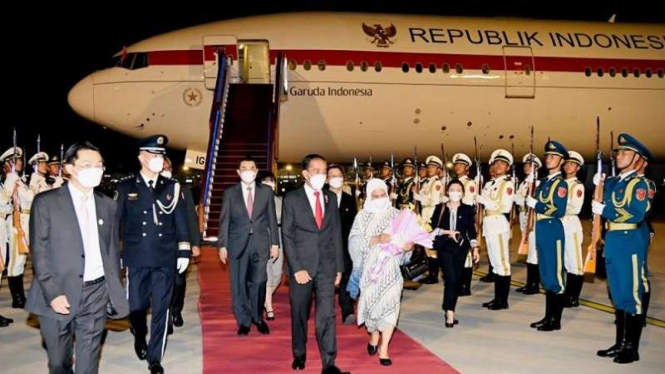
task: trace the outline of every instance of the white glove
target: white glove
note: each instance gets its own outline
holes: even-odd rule
[[[519,194],[515,194],[514,197],[514,203],[519,206],[522,207],[524,206],[525,202],[524,198],[520,195]]]
[[[417,201],[422,202],[423,200],[422,196],[419,194],[414,194],[414,200]]]
[[[179,274],[182,274],[187,268],[190,260],[188,259],[190,258],[178,258],[177,261],[177,267]]]
[[[534,198],[531,196],[527,196],[526,201],[526,205],[530,207],[531,208],[535,208],[538,201],[538,200]]]
[[[592,202],[592,210],[594,214],[597,214],[602,215],[603,212],[605,207],[605,204],[600,203],[594,200]]]
[[[393,192],[394,193],[390,193],[390,199],[392,200],[396,200],[398,196],[397,194]]]
[[[481,204],[486,208],[484,209],[492,210],[496,210],[500,207],[499,206],[498,204],[485,198],[484,197],[479,195],[478,197],[477,195],[477,202]]]
[[[13,191],[15,183],[20,180],[21,180],[19,175],[15,172],[11,173],[11,172],[6,175],[6,178],[4,182],[4,183],[10,190],[10,192]]]
[[[595,173],[593,179],[593,184],[597,187],[600,181],[601,180],[605,180],[606,175],[604,174],[606,173],[602,173],[602,175],[599,173]]]
[[[358,188],[355,192],[355,196],[360,196],[361,192]]]

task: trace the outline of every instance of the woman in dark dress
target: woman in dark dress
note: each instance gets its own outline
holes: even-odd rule
[[[474,222],[474,207],[460,203],[464,193],[464,186],[459,180],[453,180],[448,184],[447,191],[449,202],[437,205],[432,217],[433,230],[437,230],[437,236],[434,243],[434,247],[444,273],[444,294],[442,308],[445,314],[445,326],[450,328],[459,322],[455,318],[455,308],[458,297],[458,286],[462,276],[465,262],[468,251],[472,250],[474,264],[479,261],[477,238]]]

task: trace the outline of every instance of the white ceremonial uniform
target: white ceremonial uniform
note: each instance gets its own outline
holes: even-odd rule
[[[510,225],[506,216],[512,208],[514,189],[514,185],[508,176],[502,175],[486,183],[482,191],[480,203],[484,205],[483,234],[486,240],[489,257],[495,274],[502,276],[511,276],[509,252],[510,230]]]
[[[18,183],[17,192],[20,211],[20,221],[22,228],[26,235],[26,240],[29,240],[29,228],[30,208],[34,197],[34,193],[21,179],[17,173],[8,173],[3,186],[3,193],[7,194],[13,203],[13,193],[15,185]],[[14,226],[13,217],[12,213],[5,218],[7,230],[6,230],[9,246],[9,257],[8,262],[3,251],[3,258],[7,271],[8,277],[18,276],[24,273],[25,264],[27,259],[27,255],[18,253],[19,249],[18,242],[18,233]],[[12,212],[13,214],[13,204],[12,206]]]
[[[565,216],[561,218],[563,225],[565,236],[564,264],[567,272],[576,275],[584,275],[584,266],[582,254],[583,230],[579,217],[584,200],[585,189],[583,184],[576,178],[566,179],[568,186],[568,198]]]

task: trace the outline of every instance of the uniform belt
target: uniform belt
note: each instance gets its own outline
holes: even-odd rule
[[[538,221],[548,219],[553,219],[554,217],[549,216],[542,214],[537,214],[536,217],[536,221]]]
[[[491,211],[484,211],[484,215],[485,217],[492,216],[499,216],[504,215],[504,213]]]
[[[522,212],[526,212],[526,208],[522,207],[519,207],[519,211]]]
[[[105,280],[105,276],[102,276],[98,278],[93,280],[85,281],[83,282],[83,286],[88,286],[96,284],[101,282]]]
[[[608,230],[610,231],[623,230],[633,230],[638,228],[638,224],[628,223],[615,223],[609,222],[608,225]]]
[[[30,214],[31,210],[30,212],[30,209],[21,209],[20,212],[22,214]]]

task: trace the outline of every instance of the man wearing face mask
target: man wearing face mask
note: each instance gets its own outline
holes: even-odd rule
[[[278,230],[273,191],[270,187],[256,182],[258,168],[255,160],[246,156],[239,162],[237,172],[241,181],[225,190],[222,203],[222,209],[219,222],[219,236],[218,243],[220,260],[225,264],[230,258],[230,279],[233,310],[238,328],[237,335],[248,335],[253,323],[261,334],[269,334],[269,327],[263,319],[263,310],[266,297],[267,265],[269,258],[275,260],[279,253],[279,245]]]
[[[356,317],[354,313],[353,301],[347,289],[347,285],[352,271],[353,265],[348,248],[348,239],[357,211],[356,204],[352,196],[342,191],[344,180],[341,166],[331,164],[328,168],[328,178],[329,190],[334,193],[337,197],[338,208],[340,213],[340,220],[342,228],[342,234],[344,257],[344,270],[340,284],[338,297],[340,306],[342,310],[342,320],[344,324],[351,325],[356,323]]]
[[[66,166],[73,177],[65,187],[41,193],[34,199],[30,221],[31,252],[34,268],[34,274],[25,309],[39,317],[40,329],[46,345],[49,373],[73,373],[72,366],[75,360],[75,373],[97,373],[102,340],[107,318],[118,319],[126,317],[130,312],[120,278],[118,222],[114,219],[118,204],[114,201],[93,189],[100,184],[103,173],[103,160],[97,148],[88,142],[72,145],[66,152]]]
[[[309,154],[302,161],[302,175],[306,182],[303,186],[286,194],[283,204],[282,229],[284,248],[291,274],[289,291],[291,305],[293,370],[305,369],[306,359],[307,328],[312,295],[313,291],[316,295],[316,333],[322,361],[323,374],[339,374],[343,372],[335,365],[337,350],[334,298],[335,287],[339,285],[344,271],[344,263],[341,221],[338,209],[337,197],[334,193],[322,189],[326,181],[327,165],[326,159],[317,154]]]
[[[166,344],[167,324],[176,273],[184,273],[189,263],[190,249],[185,202],[179,183],[174,180],[165,178],[159,175],[163,168],[165,149],[168,139],[165,135],[155,135],[139,140],[139,160],[141,164],[140,172],[125,178],[118,183],[115,198],[118,202],[118,215],[124,246],[122,254],[123,265],[127,268],[127,290],[130,307],[130,331],[134,336],[134,349],[140,360],[148,359],[150,373],[164,373],[161,363]],[[147,308],[151,308],[152,314],[149,345],[145,342],[147,333]]]

